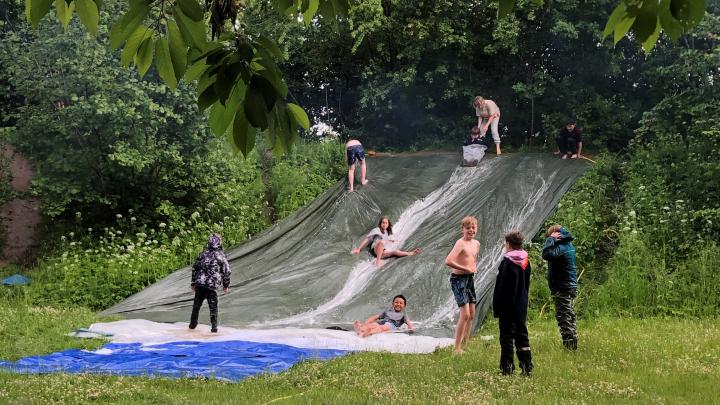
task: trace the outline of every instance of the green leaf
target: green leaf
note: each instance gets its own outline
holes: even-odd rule
[[[121,62],[125,67],[129,66],[132,62],[136,54],[141,43],[146,39],[152,36],[152,31],[148,28],[144,26],[139,26],[129,37],[122,51],[121,56]]]
[[[140,75],[142,77],[145,75],[149,68],[152,63],[153,57],[154,44],[152,40],[152,35],[146,37],[140,45],[134,59],[135,64]]]
[[[544,1],[542,0],[532,0],[532,3],[539,7],[542,7],[544,3]]]
[[[172,20],[168,19],[166,24],[168,36],[168,41],[169,51],[174,73],[178,82],[182,78],[185,73],[187,66],[187,47],[182,39],[180,31],[176,23]]]
[[[232,121],[235,114],[240,105],[245,94],[246,86],[242,81],[238,81],[232,90],[224,106],[220,102],[216,102],[212,107],[209,121],[212,131],[218,136],[222,136]]]
[[[252,130],[244,113],[243,109],[238,109],[233,123],[232,140],[232,144],[241,151],[244,157],[247,158],[249,154],[253,149],[255,144],[255,131]]]
[[[169,47],[167,39],[163,37],[159,37],[155,43],[155,49],[156,67],[159,75],[167,85],[173,89],[176,88],[178,80],[175,75]]]
[[[29,4],[29,13],[26,11],[26,15],[29,15],[29,19],[33,27],[33,28],[37,29],[39,23],[42,18],[48,13],[51,6],[54,0],[26,0],[26,10]]]
[[[330,0],[336,15],[344,16],[348,15],[349,9],[350,7],[349,0]]]
[[[184,14],[192,20],[196,22],[202,21],[204,14],[203,10],[196,0],[178,0],[177,3],[180,8]]]
[[[294,4],[293,0],[271,0],[273,7],[280,13],[284,15],[290,15],[294,10]]]
[[[307,11],[306,9],[303,14],[303,19],[306,26],[309,26],[312,21],[313,18],[318,9],[319,5],[319,0],[309,0]]]
[[[265,103],[266,110],[269,111],[272,109],[279,97],[279,95],[272,83],[262,76],[257,74],[252,76],[250,81],[249,88],[255,92],[261,95]],[[248,118],[252,121],[251,117],[248,113]]]
[[[683,27],[672,15],[670,11],[670,0],[663,0],[660,5],[659,18],[662,28],[674,42],[679,39],[683,32]]]
[[[56,12],[57,17],[66,32],[72,17],[75,5],[75,3],[73,2],[69,4],[64,0],[55,0]]]
[[[270,82],[281,97],[286,98],[288,90],[287,86],[282,78],[282,74],[278,67],[276,66],[269,53],[263,48],[259,47],[257,50],[261,57],[258,62],[264,69],[258,71],[257,74],[259,74],[265,78]]]
[[[615,25],[614,30],[614,44],[617,44],[626,34],[635,21],[636,16],[628,16],[626,15],[620,22]]]
[[[513,10],[515,2],[515,0],[499,0],[498,17],[501,18],[507,16]]]
[[[655,45],[660,35],[661,30],[661,26],[659,22],[656,25],[655,31],[650,35],[648,37],[642,44],[644,50],[646,54],[650,53]],[[659,19],[658,17],[655,18]]]
[[[264,36],[260,36],[257,40],[257,44],[268,52],[274,57],[279,60],[282,60],[286,57],[282,51],[274,41]],[[255,47],[258,48],[258,46]]]
[[[656,30],[658,23],[658,18],[656,14],[649,10],[641,9],[636,18],[632,26],[632,30],[633,29],[637,37],[637,41],[644,43]]]
[[[202,111],[206,110],[210,106],[214,104],[218,99],[217,95],[215,93],[213,86],[208,86],[200,95],[197,101],[199,110]]]
[[[266,107],[266,103],[261,90],[256,87],[253,87],[251,81],[251,85],[247,90],[245,98],[243,102],[245,116],[253,127],[263,130],[268,127],[268,111]]]
[[[206,31],[206,27],[203,21],[198,22],[194,21],[184,14],[180,7],[177,6],[173,8],[173,14],[174,16],[184,41],[190,48],[194,48],[202,50],[204,49],[207,41]]]
[[[188,68],[185,74],[185,78],[189,83],[195,80],[206,71],[209,66],[206,64],[206,60],[204,58],[197,61],[192,65]]]
[[[310,126],[310,122],[306,112],[299,106],[292,103],[288,103],[287,106],[288,112],[290,117],[303,128],[307,131]]]
[[[120,47],[137,28],[143,21],[145,17],[149,12],[149,7],[143,0],[138,2],[133,2],[127,13],[119,20],[114,24],[110,32],[110,47],[112,51]]]
[[[97,34],[97,30],[99,19],[99,12],[97,6],[94,1],[90,0],[73,0],[76,4],[76,9],[80,20],[89,32],[94,36]]]
[[[603,32],[603,38],[607,37],[614,32],[615,27],[627,13],[625,3],[621,1],[611,14],[607,22]]]
[[[693,26],[697,25],[703,19],[705,15],[707,6],[706,5],[706,0],[687,0],[689,4],[690,8],[690,12],[689,21],[690,25]]]
[[[223,66],[217,73],[217,78],[214,84],[216,93],[218,96],[221,103],[225,104],[236,82],[239,78],[241,66],[240,62],[235,64]]]

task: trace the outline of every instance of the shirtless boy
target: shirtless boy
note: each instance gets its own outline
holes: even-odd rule
[[[445,264],[453,269],[450,278],[451,288],[460,311],[455,336],[455,343],[454,354],[463,354],[462,345],[469,340],[473,320],[475,316],[475,305],[477,301],[474,285],[474,275],[477,270],[477,258],[479,253],[480,243],[474,239],[477,232],[477,219],[471,216],[466,216],[461,223],[462,237],[457,241],[445,260]]]

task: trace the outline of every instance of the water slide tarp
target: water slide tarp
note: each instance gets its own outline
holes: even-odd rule
[[[183,268],[102,313],[123,316],[127,320],[92,325],[89,329],[100,335],[112,335],[113,343],[95,352],[71,351],[23,359],[14,363],[0,362],[0,368],[33,373],[54,371],[114,373],[130,375],[201,376],[235,380],[257,373],[283,370],[303,358],[327,359],[357,350],[426,353],[451,344],[457,309],[448,284],[449,271],[443,260],[460,235],[460,219],[469,214],[479,218],[477,238],[481,244],[476,285],[479,301],[479,318],[483,317],[490,303],[497,265],[501,258],[504,232],[517,228],[531,238],[586,166],[584,162],[558,159],[551,156],[513,154],[487,157],[476,167],[459,167],[460,154],[380,156],[368,160],[368,185],[348,194],[342,181],[301,210],[246,243],[226,251],[233,271],[230,294],[220,295],[220,334],[211,334],[206,324],[191,332],[186,326],[194,296],[190,290],[190,267]],[[352,330],[353,319],[364,319],[388,307],[392,296],[402,293],[408,298],[407,312],[419,331],[414,335],[395,333],[377,335],[363,339],[348,331],[324,329],[337,326]],[[378,270],[366,251],[355,257],[349,253],[377,223],[381,215],[390,215],[397,244],[389,248],[408,250],[419,247],[424,250],[417,256],[389,260]],[[206,306],[201,312],[201,322],[208,323]]]
[[[346,193],[344,182],[340,182],[307,206],[255,238],[226,252],[232,269],[231,292],[220,296],[220,325],[259,329],[286,327],[317,328],[340,326],[350,329],[354,319],[363,319],[389,306],[392,295],[403,294],[408,298],[407,313],[425,335],[451,336],[457,309],[447,281],[450,271],[444,264],[444,259],[460,235],[460,219],[469,214],[480,219],[476,238],[482,243],[475,286],[486,310],[502,252],[504,232],[519,228],[528,238],[536,233],[562,196],[586,167],[585,162],[538,154],[510,154],[487,157],[476,167],[459,167],[460,157],[456,154],[404,155],[368,159],[368,185],[353,193]],[[113,314],[162,322],[184,322],[188,320],[193,298],[190,288],[191,267],[186,267],[103,312],[105,316]],[[389,260],[377,271],[367,251],[355,256],[349,253],[377,223],[381,215],[390,215],[397,245],[389,247],[407,250],[419,247],[424,251],[418,256]],[[201,322],[208,323],[205,309],[201,314]]]

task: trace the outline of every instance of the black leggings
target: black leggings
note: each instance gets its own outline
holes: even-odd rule
[[[195,289],[195,294],[189,327],[193,329],[197,326],[198,321],[199,311],[202,306],[204,300],[207,299],[208,304],[210,311],[210,320],[212,329],[217,329],[218,319],[218,299],[217,292],[214,290],[206,287],[196,286]]]

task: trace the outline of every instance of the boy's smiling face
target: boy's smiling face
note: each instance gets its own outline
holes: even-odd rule
[[[475,236],[477,232],[477,225],[476,223],[472,223],[467,226],[463,226],[462,229],[462,233],[463,239],[468,240],[473,239]]]
[[[393,301],[393,309],[397,312],[398,312],[402,311],[405,307],[405,301],[404,299],[400,297],[396,297]]]

